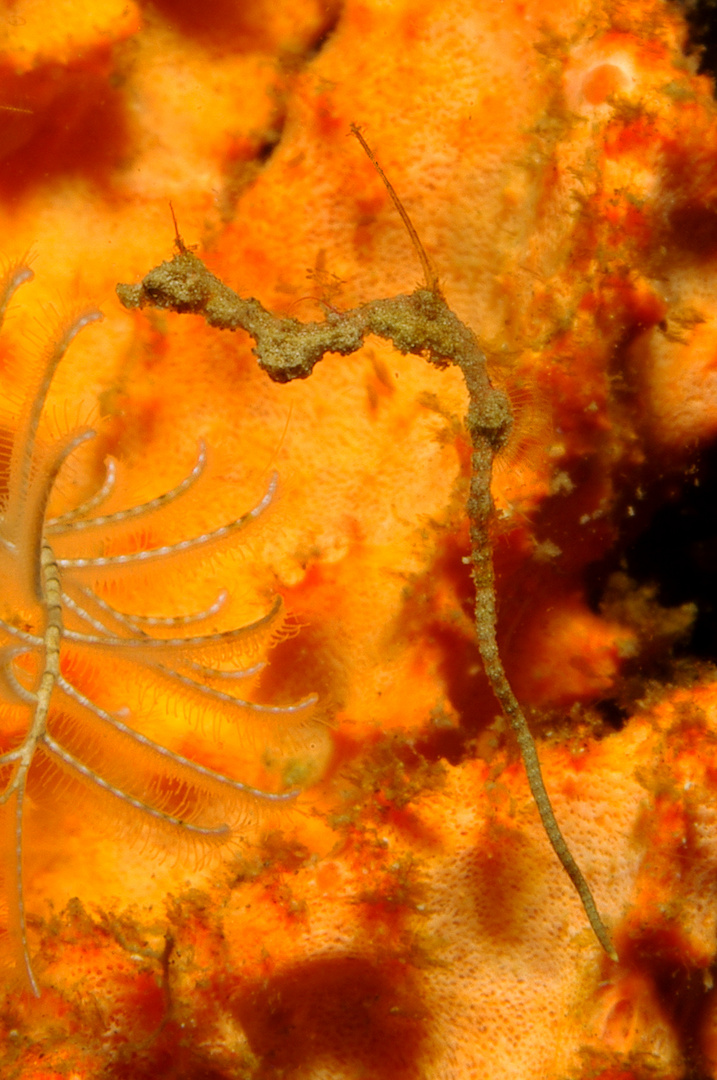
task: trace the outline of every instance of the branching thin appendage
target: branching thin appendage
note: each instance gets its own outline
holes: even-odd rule
[[[57,518],[48,519],[45,526],[45,535],[68,532],[75,534],[79,530],[93,528],[103,528],[109,524],[122,523],[164,507],[186,492],[203,473],[206,461],[206,448],[204,442],[200,440],[197,461],[189,474],[176,487],[149,501],[111,514],[85,519],[85,515],[102,502],[111,491],[114,484],[115,472],[114,463],[110,462],[108,466],[106,480],[95,496],[74,510]]]
[[[272,502],[278,483],[278,475],[273,473],[263,497],[252,509],[240,517],[209,532],[170,544],[121,555],[105,556],[90,558],[66,558],[58,559],[58,565],[62,570],[106,568],[145,562],[183,553],[191,549],[198,548],[226,538],[235,532],[239,531],[262,514]],[[203,456],[193,471],[176,489],[142,506],[141,511],[153,510],[165,505],[187,489],[190,483],[194,483],[196,469],[203,467]],[[133,509],[106,516],[101,520],[103,524],[121,522],[134,516]],[[86,524],[94,526],[94,520]],[[80,528],[86,523],[80,522]]]
[[[82,518],[104,502],[113,491],[116,479],[116,464],[112,458],[106,460],[106,475],[102,486],[89,498],[77,507],[58,516],[47,519],[45,533],[52,532],[62,532],[67,524]]]
[[[207,453],[201,441],[194,466],[177,485],[142,504],[92,517],[113,492],[117,466],[109,460],[103,485],[84,502],[51,518],[48,511],[64,465],[74,452],[96,434],[82,429],[50,441],[42,419],[55,371],[79,331],[102,316],[91,309],[70,322],[36,367],[30,366],[15,407],[7,407],[7,425],[12,434],[8,473],[0,497],[0,699],[9,708],[12,726],[1,732],[11,744],[0,756],[0,805],[13,833],[9,855],[1,869],[9,905],[7,939],[16,948],[15,966],[34,995],[40,995],[28,942],[23,865],[25,808],[34,782],[44,782],[36,764],[41,759],[112,805],[111,814],[161,850],[174,841],[189,853],[224,843],[260,814],[261,806],[279,808],[297,797],[299,790],[266,791],[190,759],[141,732],[142,716],[130,716],[130,723],[107,711],[73,684],[74,660],[109,658],[122,665],[128,678],[138,665],[165,684],[169,708],[195,709],[197,700],[220,704],[240,731],[271,715],[286,741],[293,727],[306,727],[315,694],[289,705],[260,704],[231,693],[230,679],[245,679],[262,671],[263,661],[236,668],[236,659],[250,657],[280,626],[282,601],[277,595],[263,615],[243,625],[217,630],[213,623],[229,596],[221,587],[210,605],[164,615],[121,611],[103,598],[104,573],[126,565],[177,561],[232,539],[266,510],[275,496],[278,480],[273,474],[262,497],[247,513],[197,536],[125,554],[87,558],[72,554],[91,528],[104,545],[125,522],[149,519],[175,503],[203,476]],[[0,324],[12,295],[33,273],[19,264],[0,276]],[[59,559],[52,545],[58,535],[68,554]],[[3,453],[8,456],[7,439],[3,436]]]
[[[170,616],[152,616],[146,615],[140,616],[119,611],[91,590],[86,588],[80,588],[81,593],[98,606],[104,612],[121,625],[134,632],[141,633],[145,628],[160,627],[175,627],[184,626],[209,619],[220,611],[228,598],[228,592],[224,589],[219,592],[214,602],[205,609],[182,615]]]
[[[608,931],[599,914],[592,893],[561,832],[544,783],[535,744],[524,715],[507,679],[497,645],[495,583],[489,528],[493,507],[490,486],[494,457],[507,440],[513,419],[506,394],[490,385],[485,357],[474,334],[451,310],[442,295],[435,271],[401,202],[360,132],[353,126],[353,132],[380,175],[408,231],[424,270],[426,285],[410,294],[372,301],[344,313],[329,312],[322,322],[305,323],[272,314],[255,298],[244,299],[214,276],[200,259],[180,244],[174,258],[150,271],[139,285],[117,285],[118,297],[126,308],[152,307],[203,316],[210,326],[225,330],[243,330],[253,338],[258,363],[273,381],[281,383],[309,377],[314,367],[328,352],[348,356],[358,351],[371,334],[388,341],[402,354],[420,355],[440,369],[455,363],[462,371],[470,400],[466,422],[472,445],[470,488],[467,509],[470,526],[472,574],[476,589],[475,624],[479,649],[489,683],[516,735],[531,790],[549,841],[578,893],[591,926],[607,955],[616,962],[618,957]]]

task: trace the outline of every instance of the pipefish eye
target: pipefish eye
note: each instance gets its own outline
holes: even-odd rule
[[[156,737],[157,714],[209,717],[215,727],[225,720],[263,746],[306,748],[312,737],[315,694],[285,706],[252,701],[250,685],[265,664],[258,658],[280,632],[284,616],[282,599],[276,595],[259,614],[242,624],[227,623],[231,584],[210,579],[202,582],[209,599],[198,605],[180,603],[174,612],[152,610],[152,589],[148,591],[145,610],[128,610],[109,599],[111,582],[168,565],[180,575],[194,573],[197,556],[230,544],[264,514],[276,497],[278,478],[274,472],[254,505],[200,533],[162,543],[146,542],[127,546],[128,526],[149,537],[172,506],[203,482],[210,450],[200,441],[194,461],[171,487],[138,504],[116,508],[119,465],[109,458],[101,484],[81,502],[50,512],[62,494],[57,479],[82,446],[95,440],[95,432],[86,427],[53,437],[43,415],[54,375],[78,334],[102,317],[93,309],[74,317],[26,371],[19,398],[11,400],[0,421],[12,434],[7,449],[7,483],[0,504],[0,592],[5,599],[0,628],[0,825],[10,835],[4,867],[7,907],[6,951],[18,977],[37,996],[39,991],[28,930],[24,865],[27,794],[50,788],[48,774],[80,788],[84,797],[101,805],[114,829],[147,847],[200,861],[250,826],[292,804],[298,789],[263,789],[233,774],[230,760],[225,773],[194,760]],[[0,284],[0,319],[20,285],[33,277],[27,265],[10,266]],[[137,709],[118,707],[107,685],[134,690],[134,701],[146,703],[153,723]]]

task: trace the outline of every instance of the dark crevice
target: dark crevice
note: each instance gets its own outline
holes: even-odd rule
[[[713,975],[708,969],[686,965],[680,960],[675,940],[669,935],[648,932],[630,941],[622,960],[645,973],[654,986],[660,1005],[677,1035],[682,1056],[685,1080],[708,1080],[713,1074],[704,1057],[699,1033],[703,1030],[711,999],[710,992]]]
[[[326,4],[326,20],[314,41],[307,47],[302,55],[302,64],[305,65],[311,62],[316,58],[331,39],[338,25],[343,12],[343,3]]]
[[[663,501],[652,513],[645,527],[636,534],[624,532],[622,543],[612,550],[606,559],[589,567],[586,578],[589,598],[594,609],[600,609],[613,574],[617,571],[627,574],[637,587],[655,585],[655,600],[663,608],[674,609],[686,604],[694,604],[696,613],[690,632],[674,646],[675,655],[717,662],[717,444],[704,452],[694,468],[689,471],[680,489],[673,484],[661,494]]]
[[[281,143],[287,120],[288,101],[286,93],[277,88],[272,118],[249,155],[244,140],[239,140],[235,153],[229,152],[224,163],[225,180],[218,202],[222,223],[228,224],[235,220],[238,205],[242,196],[259,178]],[[342,13],[342,5],[336,2],[325,7],[323,23],[317,29],[315,38],[307,42],[300,51],[295,52],[285,48],[279,55],[279,66],[288,76],[303,69],[315,59],[334,34]],[[212,247],[210,238],[205,236],[205,242],[208,247]],[[163,11],[164,17],[169,17],[167,11]],[[159,0],[155,0],[159,8]]]
[[[120,89],[112,84],[110,53],[103,56],[96,52],[63,66],[47,62],[19,75],[4,68],[3,75],[7,97],[13,107],[0,112],[0,196],[10,205],[23,193],[39,185],[50,184],[59,176],[81,175],[99,186],[110,187],[113,173],[129,151],[129,132],[124,102]]]
[[[321,22],[317,21],[313,39],[303,41],[298,49],[288,37],[286,44],[278,39],[271,20],[272,0],[212,0],[211,4],[197,4],[195,0],[144,0],[142,6],[156,13],[179,33],[197,42],[210,53],[223,54],[230,52],[283,52],[283,58],[288,63],[303,66],[317,55],[331,36],[342,14],[342,4],[336,0],[331,0],[323,6]]]
[[[617,732],[622,730],[629,718],[629,711],[613,699],[606,699],[596,702],[593,706],[593,710],[598,713],[608,731]]]
[[[241,197],[258,179],[270,161],[281,141],[286,122],[286,112],[277,100],[277,107],[271,124],[265,132],[261,141],[254,146],[250,156],[247,156],[245,147],[241,145],[239,153],[235,155],[229,154],[224,163],[225,180],[218,201],[218,206],[223,224],[227,224],[235,220],[238,203]],[[212,246],[210,238],[206,237],[205,242],[208,247]]]
[[[413,984],[411,967],[401,959],[391,962],[386,956],[376,963],[356,957],[335,955],[299,963],[253,985],[234,996],[230,1006],[246,1034],[252,1051],[260,1060],[256,1079],[302,1076],[317,1069],[327,1073],[348,1066],[352,1072],[381,1080],[407,1080],[417,1075],[419,1052],[425,1036],[425,1012],[420,994]]]
[[[689,36],[687,50],[688,55],[697,53],[699,57],[699,73],[717,75],[717,0],[675,0],[676,5],[683,11],[689,30]]]

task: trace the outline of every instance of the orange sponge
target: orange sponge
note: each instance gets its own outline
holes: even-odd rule
[[[281,594],[288,619],[256,687],[258,701],[283,705],[317,694],[317,726],[303,754],[287,762],[264,735],[171,706],[158,683],[131,681],[113,664],[71,670],[120,717],[143,711],[156,739],[202,767],[247,764],[257,782],[278,773],[302,790],[294,809],[205,864],[157,860],[123,837],[107,801],[38,780],[28,797],[24,872],[28,946],[42,996],[9,993],[0,1025],[0,1059],[5,1076],[371,1077],[640,1077],[647,1068],[667,1077],[714,1069],[714,737],[714,671],[691,661],[671,667],[671,643],[690,615],[672,622],[627,581],[600,607],[586,584],[594,567],[647,518],[663,488],[713,436],[715,107],[710,80],[697,73],[680,13],[660,0],[362,2],[207,6],[171,2],[86,8],[19,1],[8,9],[1,76],[0,224],[9,257],[30,255],[36,278],[10,310],[1,341],[3,417],[19,416],[12,378],[89,301],[106,319],[71,345],[48,394],[46,438],[91,424],[101,439],[64,483],[60,513],[101,480],[104,455],[115,459],[125,507],[150,499],[185,476],[203,439],[211,468],[184,521],[170,513],[153,534],[128,529],[113,554],[178,540],[253,505],[276,469],[277,497],[242,549],[224,548],[207,567],[187,558],[179,575],[126,575],[105,597],[120,610],[163,616],[189,611],[219,571],[236,613]],[[517,433],[493,479],[499,646],[509,677],[531,718],[555,811],[614,934],[621,964],[603,958],[542,830],[508,731],[486,683],[475,643],[465,503],[470,466],[465,391],[459,371],[439,371],[374,339],[352,358],[328,357],[305,382],[276,387],[258,370],[249,339],[173,313],[125,313],[113,298],[116,281],[137,281],[172,250],[171,200],[182,237],[223,280],[277,312],[307,321],[413,289],[422,271],[384,187],[347,132],[359,123],[410,213],[452,308],[475,331],[488,355],[492,379],[513,401]],[[15,660],[16,676],[30,687],[33,670]],[[3,753],[16,730],[0,726]],[[9,486],[0,453],[0,493]]]

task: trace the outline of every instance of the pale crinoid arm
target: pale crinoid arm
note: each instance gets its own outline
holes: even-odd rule
[[[512,415],[506,395],[490,384],[485,357],[473,332],[453,313],[443,297],[433,268],[401,203],[359,131],[353,131],[378,170],[408,230],[424,270],[426,285],[410,294],[374,301],[340,314],[330,312],[323,321],[306,323],[272,314],[256,299],[241,297],[212,274],[198,257],[179,244],[175,257],[150,271],[139,285],[117,285],[118,296],[126,308],[152,307],[200,315],[212,326],[230,331],[243,330],[251,336],[259,364],[272,380],[281,383],[309,377],[314,367],[328,352],[348,356],[358,351],[370,334],[391,342],[400,353],[420,355],[440,369],[454,363],[462,370],[469,397],[467,425],[472,445],[471,481],[467,510],[471,531],[471,560],[476,591],[475,620],[478,644],[486,673],[495,695],[516,734],[531,790],[548,838],[577,891],[593,931],[611,959],[618,960],[611,937],[598,912],[592,893],[562,834],[546,790],[533,737],[505,673],[497,645],[495,587],[489,528],[493,507],[490,491],[492,461],[510,433]]]
[[[121,611],[112,605],[93,590],[83,586],[74,586],[74,590],[83,597],[83,602],[97,607],[101,613],[129,631],[136,636],[142,636],[149,630],[156,628],[177,628],[205,621],[218,613],[223,607],[228,597],[228,592],[224,589],[220,590],[214,602],[204,609],[173,616],[139,615]],[[102,619],[96,618],[78,603],[70,593],[63,591],[64,606],[103,635],[113,636]]]
[[[71,685],[67,680],[60,676],[56,685],[67,697],[76,702],[95,717],[101,720],[137,744],[170,763],[181,767],[193,775],[223,786],[230,791],[262,801],[280,803],[294,800],[300,793],[297,788],[284,792],[271,792],[256,788],[226,776],[181,755],[154,741],[123,722],[120,718],[102,709]],[[221,830],[226,831],[225,825],[221,825]]]
[[[205,827],[172,815],[156,808],[147,802],[133,796],[106,780],[98,773],[86,766],[77,758],[59,744],[53,737],[46,733],[43,739],[43,745],[61,762],[83,778],[132,808],[150,816],[163,824],[190,832],[202,837],[224,837],[230,833],[230,827],[226,824]]]
[[[23,283],[30,281],[34,278],[34,274],[30,267],[21,260],[7,265],[0,281],[0,329],[4,322],[7,311],[14,295]]]
[[[218,613],[225,604],[228,594],[226,590],[221,590],[212,604],[204,609],[186,614],[168,617],[138,615],[121,612],[91,590],[83,586],[69,586],[83,597],[88,606],[96,605],[100,612],[114,620],[126,629],[134,639],[140,641],[147,640],[147,631],[156,627],[176,628],[204,621]],[[226,669],[209,667],[183,655],[180,661],[183,668],[196,674],[205,680],[231,681],[250,678],[260,673],[266,666],[266,661],[259,661],[247,667]],[[115,637],[115,633],[108,628],[106,622],[87,611],[69,593],[63,592],[63,601],[65,608],[78,618],[80,622],[89,625],[105,640]]]
[[[109,458],[106,463],[106,473],[105,478],[101,486],[95,493],[82,503],[73,509],[56,516],[47,518],[45,524],[45,534],[65,531],[65,526],[72,522],[81,518],[105,502],[112,492],[116,481],[116,464],[114,459]]]
[[[44,357],[44,361],[34,374],[34,386],[23,402],[13,440],[8,481],[8,490],[3,513],[2,531],[5,538],[22,546],[23,532],[29,519],[34,529],[34,519],[28,511],[28,502],[41,505],[43,521],[47,498],[56,478],[58,454],[45,465],[37,451],[37,439],[40,421],[52,380],[59,364],[77,335],[89,324],[102,320],[102,313],[97,310],[90,310],[83,313],[67,325]],[[82,438],[90,437],[94,433],[87,431]]]
[[[193,486],[202,474],[206,464],[206,445],[200,440],[197,460],[189,474],[175,487],[144,503],[108,514],[89,518],[84,517],[104,501],[112,490],[115,477],[115,467],[112,461],[108,462],[106,479],[98,492],[83,504],[75,509],[55,518],[48,519],[45,526],[45,534],[75,533],[82,530],[92,528],[102,528],[115,524],[120,524],[163,508],[173,502]]]
[[[238,518],[206,533],[173,543],[130,553],[86,558],[57,558],[58,567],[63,570],[79,570],[103,568],[117,568],[183,554],[190,550],[209,546],[220,541],[224,541],[256,519],[267,509],[273,500],[278,484],[278,474],[273,472],[265,493],[254,507]],[[166,502],[169,497],[176,497],[174,493],[186,489],[180,484],[178,488],[144,506],[154,509]],[[109,515],[105,520],[105,525],[111,518],[114,522],[126,519],[134,512],[130,510],[121,512],[116,515]],[[189,476],[183,483],[187,485],[191,478]],[[89,520],[88,525],[95,523]]]
[[[227,630],[198,635],[164,638],[143,636],[123,637],[106,634],[90,635],[82,632],[65,629],[64,636],[65,640],[81,645],[112,649],[120,652],[133,653],[136,657],[144,655],[157,660],[164,656],[200,655],[207,653],[216,656],[230,652],[233,646],[244,641],[250,642],[258,638],[263,631],[271,630],[282,611],[283,602],[280,596],[276,596],[269,610],[263,615],[249,623]],[[5,629],[9,629],[0,619],[0,625]],[[17,636],[14,628],[9,631]]]

